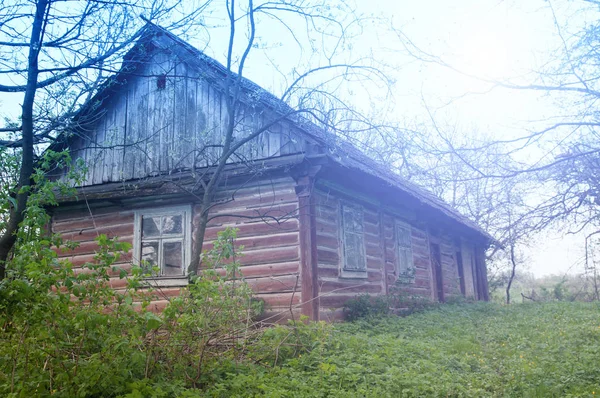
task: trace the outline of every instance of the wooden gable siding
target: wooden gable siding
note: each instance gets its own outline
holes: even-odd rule
[[[294,191],[295,183],[290,177],[273,180],[262,181],[249,187],[232,187],[219,193],[220,198],[228,198],[235,190],[235,200],[213,207],[211,215],[212,219],[206,231],[205,251],[210,249],[218,232],[229,226],[239,229],[236,245],[243,245],[239,259],[245,279],[267,306],[266,317],[282,313],[288,314],[290,305],[297,306],[301,299],[301,285],[299,277],[299,227],[297,218],[298,202]],[[109,207],[75,208],[63,207],[56,211],[52,219],[52,231],[63,235],[64,239],[79,242],[80,246],[73,250],[59,252],[59,257],[70,260],[77,271],[87,262],[93,262],[94,254],[98,248],[94,240],[100,233],[111,237],[118,236],[119,240],[133,244],[134,232],[134,211],[144,208],[128,206],[107,206]],[[151,307],[157,311],[162,310],[170,297],[178,295],[181,289],[177,287],[161,287],[155,291]],[[110,278],[110,285],[117,290],[126,288],[126,280],[119,278],[117,272]],[[131,271],[132,252],[124,256],[117,265],[125,270]],[[197,207],[193,206],[193,236],[198,218]],[[177,204],[193,204],[192,200],[178,199]],[[240,218],[239,215],[257,218]],[[157,210],[161,207],[150,207]]]
[[[114,92],[94,113],[94,122],[83,127],[71,138],[70,147],[73,159],[83,159],[89,169],[84,186],[135,179],[182,170],[212,166],[217,160],[221,150],[214,145],[221,145],[228,118],[224,97],[219,88],[203,79],[202,71],[181,61],[174,55],[158,51],[125,81],[115,83]],[[231,162],[269,158],[303,151],[304,143],[299,132],[289,123],[282,121],[245,145],[231,158]],[[271,114],[263,108],[240,104],[236,118],[236,136],[243,137],[257,127],[266,123]],[[158,81],[164,77],[165,87],[160,89]]]

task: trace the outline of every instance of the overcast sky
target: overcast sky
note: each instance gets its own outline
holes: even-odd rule
[[[479,77],[500,79],[513,78],[527,81],[532,70],[536,70],[546,62],[560,44],[549,4],[553,6],[558,19],[572,17],[573,1],[551,2],[543,0],[424,0],[414,1],[374,0],[356,0],[359,9],[366,13],[381,14],[392,18],[394,25],[423,50],[442,58],[464,73]],[[471,78],[435,64],[424,64],[407,55],[393,33],[366,30],[351,52],[376,51],[375,56],[394,66],[396,79],[394,113],[401,120],[418,120],[426,117],[425,104],[443,121],[466,130],[483,130],[497,137],[505,137],[521,135],[532,121],[545,118],[557,111],[554,104],[538,93],[501,90],[490,90],[490,85],[475,78]],[[541,236],[529,252],[530,270],[537,275],[581,270],[581,266],[573,267],[582,257],[581,239],[562,235],[562,231]],[[283,86],[280,75],[274,71],[273,64],[282,70],[290,70],[300,59],[293,46],[272,45],[267,52],[269,61],[253,55],[245,76],[276,92]],[[200,34],[187,39],[195,46],[223,62],[227,32],[217,28],[210,31],[210,35]],[[15,117],[18,113],[21,96],[0,96],[1,116]],[[274,42],[273,37],[280,37],[283,44],[289,32],[268,29],[260,32]],[[219,16],[215,14],[206,18],[208,25],[220,25]],[[365,101],[360,95],[355,101]]]

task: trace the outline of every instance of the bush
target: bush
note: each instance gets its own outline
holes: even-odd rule
[[[387,297],[378,296],[373,297],[368,294],[361,294],[345,302],[343,309],[344,316],[347,321],[354,321],[358,319],[385,315],[389,313],[390,311]]]
[[[242,397],[259,396],[282,397],[591,397],[599,395],[600,371],[597,365],[600,352],[600,308],[597,303],[554,302],[526,305],[503,306],[486,303],[441,305],[436,308],[406,317],[377,317],[334,325],[327,338],[310,352],[289,358],[270,368],[262,366],[247,367],[222,379],[202,393],[211,397]]]
[[[187,389],[202,388],[210,383],[231,365],[246,355],[248,345],[255,339],[252,320],[258,308],[252,297],[251,290],[242,279],[236,262],[231,260],[235,230],[227,230],[220,233],[213,249],[205,255],[210,268],[191,281],[189,287],[170,303],[161,316],[147,310],[152,291],[144,288],[144,269],[134,267],[133,276],[121,271],[120,278],[129,278],[126,292],[117,292],[109,286],[110,271],[119,272],[114,265],[130,245],[100,236],[97,240],[99,249],[94,262],[85,264],[82,271],[76,272],[68,261],[58,259],[52,245],[61,246],[60,237],[43,239],[18,247],[11,264],[12,275],[0,284],[0,395],[5,396],[117,396],[138,393],[144,395],[147,387],[157,391],[152,396],[175,396]]]

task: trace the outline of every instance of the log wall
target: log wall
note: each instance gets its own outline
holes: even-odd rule
[[[249,187],[233,187],[220,191],[218,199],[226,202],[213,208],[211,214],[212,219],[207,226],[204,249],[209,250],[218,232],[229,226],[239,229],[236,245],[245,246],[239,259],[244,278],[266,304],[265,318],[283,312],[288,314],[290,305],[296,306],[301,300],[299,269],[299,227],[297,217],[298,203],[292,178],[261,181]],[[52,232],[61,233],[64,239],[79,242],[80,246],[73,250],[59,252],[59,257],[70,260],[77,270],[87,262],[91,262],[98,248],[94,240],[100,233],[112,237],[118,236],[119,240],[133,244],[134,228],[134,211],[142,209],[129,206],[120,207],[114,206],[79,208],[60,207],[54,214],[52,220]],[[179,294],[181,287],[162,287],[157,289],[151,308],[157,311],[162,310],[170,298]],[[124,289],[127,281],[114,274],[109,282],[116,289]],[[122,258],[118,265],[129,272],[132,262],[132,252]],[[199,215],[197,206],[193,206],[192,223],[195,232]],[[235,200],[227,200],[235,193]]]
[[[463,254],[465,277],[465,295],[473,297],[475,291],[472,264],[473,252],[468,243],[458,246],[453,243],[457,238],[449,235],[439,236],[431,235],[420,221],[415,221],[420,227],[413,225],[406,220],[375,205],[358,200],[354,203],[362,205],[364,213],[364,234],[367,262],[367,271],[366,278],[350,278],[342,276],[343,261],[340,202],[352,202],[351,195],[322,187],[314,193],[315,199],[318,276],[318,300],[320,308],[320,318],[326,320],[336,320],[342,317],[341,309],[346,301],[362,293],[377,295],[393,293],[409,296],[417,296],[432,300],[434,296],[434,286],[430,247],[430,241],[440,244],[444,294],[446,298],[461,295],[456,252],[460,250]],[[408,280],[398,277],[398,254],[396,246],[396,222],[411,225],[411,240],[414,270],[414,278]]]
[[[360,293],[368,293],[372,295],[380,295],[386,293],[384,277],[384,251],[381,226],[379,215],[376,209],[364,207],[364,237],[367,269],[366,278],[341,278],[342,260],[342,247],[340,231],[340,198],[331,192],[318,191],[314,192],[315,197],[318,291],[318,299],[320,310],[320,319],[327,320],[341,319],[342,315],[341,310],[345,302]]]
[[[410,281],[403,281],[398,279],[396,236],[395,222],[397,221],[393,216],[386,214],[382,216],[384,224],[386,255],[386,272],[388,291],[392,291],[396,287],[406,294],[412,296],[416,296],[432,298],[431,262],[429,246],[429,241],[427,233],[411,225],[411,237],[413,260],[413,264],[415,268],[414,280]]]
[[[459,249],[463,257],[466,296],[476,296],[477,288],[476,283],[474,246],[464,239],[458,246],[456,237],[433,235],[418,221],[409,222],[374,205],[356,200],[332,190],[320,188],[313,190],[314,216],[309,218],[314,222],[316,253],[316,293],[319,318],[325,320],[338,320],[342,318],[342,308],[345,302],[359,294],[383,295],[399,289],[403,294],[433,299],[434,284],[432,277],[430,242],[440,244],[445,298],[461,295],[456,256]],[[216,199],[221,203],[212,208],[205,238],[204,250],[210,249],[217,233],[227,227],[239,228],[236,244],[243,246],[239,260],[244,278],[268,307],[264,317],[275,319],[277,314],[288,316],[290,307],[298,314],[303,299],[310,300],[302,295],[299,207],[296,183],[291,177],[258,180],[247,186],[235,186],[223,188]],[[80,242],[79,248],[59,254],[63,258],[67,258],[77,267],[91,261],[97,248],[94,238],[102,232],[110,237],[117,236],[123,241],[133,243],[135,209],[130,205],[115,206],[111,205],[76,208],[62,207],[53,215],[52,231],[61,233],[65,239]],[[364,237],[367,271],[364,278],[348,278],[342,276],[343,262],[340,207],[342,202],[361,204],[364,214]],[[415,272],[413,281],[398,280],[396,222],[411,224],[411,242]],[[151,308],[160,312],[170,298],[179,294],[180,287],[163,287],[157,289]],[[199,217],[199,207],[193,205],[193,199],[179,199],[171,204],[192,204],[192,231],[196,230]],[[126,282],[115,274],[109,283],[116,289],[124,289]],[[119,266],[127,270],[131,269],[132,255],[123,256]]]
[[[212,219],[207,226],[205,249],[211,248],[211,241],[215,239],[218,232],[227,227],[239,228],[236,244],[244,246],[239,262],[245,279],[267,306],[265,317],[277,316],[280,312],[288,316],[290,305],[297,306],[301,300],[300,257],[299,244],[298,199],[295,192],[295,182],[290,177],[272,180],[264,180],[247,187],[232,187],[219,193],[217,200],[226,200],[234,196],[235,200],[213,207],[211,214]],[[194,210],[194,228],[197,224],[199,215],[197,206]],[[240,218],[239,215],[253,218]]]

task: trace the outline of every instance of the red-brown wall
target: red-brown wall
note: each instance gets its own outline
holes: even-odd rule
[[[308,256],[302,257],[300,245],[301,227],[299,219],[299,201],[296,183],[290,176],[253,182],[250,186],[237,186],[221,190],[217,199],[224,202],[213,207],[205,238],[204,249],[210,249],[217,233],[227,227],[238,228],[236,244],[245,246],[239,259],[244,278],[266,304],[267,309],[264,317],[273,320],[290,315],[290,307],[296,315],[301,312],[300,302],[316,300],[319,320],[341,320],[343,303],[359,294],[383,295],[400,288],[405,293],[433,300],[435,288],[432,271],[430,243],[439,244],[441,254],[444,297],[461,295],[456,253],[462,251],[467,296],[477,296],[477,279],[473,269],[475,262],[475,245],[448,233],[430,233],[431,227],[419,220],[417,213],[412,213],[412,219],[404,218],[354,196],[331,189],[312,189],[313,217],[304,218],[314,229],[316,260],[316,289],[305,289],[306,297],[302,297],[302,261],[309,261]],[[68,258],[76,268],[92,260],[97,247],[93,238],[102,233],[133,244],[134,236],[134,211],[144,208],[160,208],[157,203],[164,205],[187,204],[192,206],[192,238],[199,219],[199,207],[193,205],[194,198],[165,201],[141,201],[135,207],[131,204],[96,204],[60,207],[53,216],[52,230],[62,234],[65,239],[80,242],[79,248],[59,253],[62,258]],[[366,278],[346,278],[341,275],[343,264],[340,205],[342,201],[362,206],[364,214],[364,237],[367,269]],[[415,269],[414,281],[397,284],[396,225],[398,221],[410,226],[413,261]],[[159,312],[167,303],[169,298],[179,294],[181,287],[164,287],[157,290],[151,307]],[[116,289],[124,289],[127,283],[115,274],[109,282]],[[123,257],[119,265],[127,271],[131,268],[132,258],[130,254]],[[309,291],[316,297],[307,297]]]
[[[289,307],[298,305],[301,300],[301,282],[299,274],[299,224],[297,218],[298,201],[295,192],[295,183],[290,177],[256,183],[249,187],[237,187],[219,192],[219,197],[226,200],[235,191],[234,200],[214,207],[211,212],[212,219],[207,226],[204,249],[210,249],[218,231],[231,227],[239,229],[236,244],[245,246],[239,260],[244,278],[266,304],[265,318],[271,317],[281,313],[289,314]],[[100,205],[61,207],[55,211],[52,220],[52,230],[63,235],[63,239],[77,241],[80,245],[75,250],[59,251],[60,258],[69,259],[76,269],[93,260],[97,246],[94,240],[100,233],[111,237],[118,236],[119,240],[133,244],[134,228],[134,210],[145,208],[161,208],[147,203],[142,206],[114,206]],[[166,305],[168,299],[179,294],[180,287],[162,287],[156,290],[156,296],[151,305],[158,312]],[[126,281],[115,274],[109,282],[116,289],[125,289]],[[118,264],[122,269],[130,270],[132,262],[131,251]],[[193,206],[193,231],[196,230],[199,215],[197,206]],[[178,200],[172,204],[191,204],[192,200]],[[233,217],[239,215],[253,218]]]
[[[326,320],[341,319],[341,308],[347,300],[361,293],[368,293],[374,295],[385,294],[384,269],[384,250],[380,220],[377,212],[365,207],[364,216],[364,222],[365,246],[367,262],[367,279],[344,278],[340,276],[342,257],[342,250],[340,232],[340,198],[333,194],[322,191],[315,191],[317,243],[318,287],[320,314],[320,319]]]
[[[410,296],[419,296],[431,300],[435,299],[430,244],[435,243],[440,246],[444,294],[446,298],[461,294],[456,252],[468,250],[454,244],[457,238],[448,234],[438,235],[428,232],[428,227],[418,220],[409,221],[365,201],[361,201],[360,195],[354,195],[326,188],[314,191],[316,207],[317,254],[318,272],[318,299],[320,310],[320,320],[336,320],[342,317],[341,309],[346,301],[361,293],[376,295],[386,294],[395,289]],[[342,276],[343,261],[341,229],[341,216],[340,205],[341,201],[361,205],[364,212],[364,234],[367,263],[367,278],[348,278]],[[397,267],[396,228],[397,221],[411,227],[411,243],[415,272],[413,281],[398,283]],[[473,296],[474,291],[472,273],[465,277],[465,284],[471,284],[466,290],[466,296]],[[472,272],[471,267],[463,264],[465,272]],[[468,260],[473,256],[472,252],[466,252]],[[415,227],[412,223],[417,223],[421,227]]]

